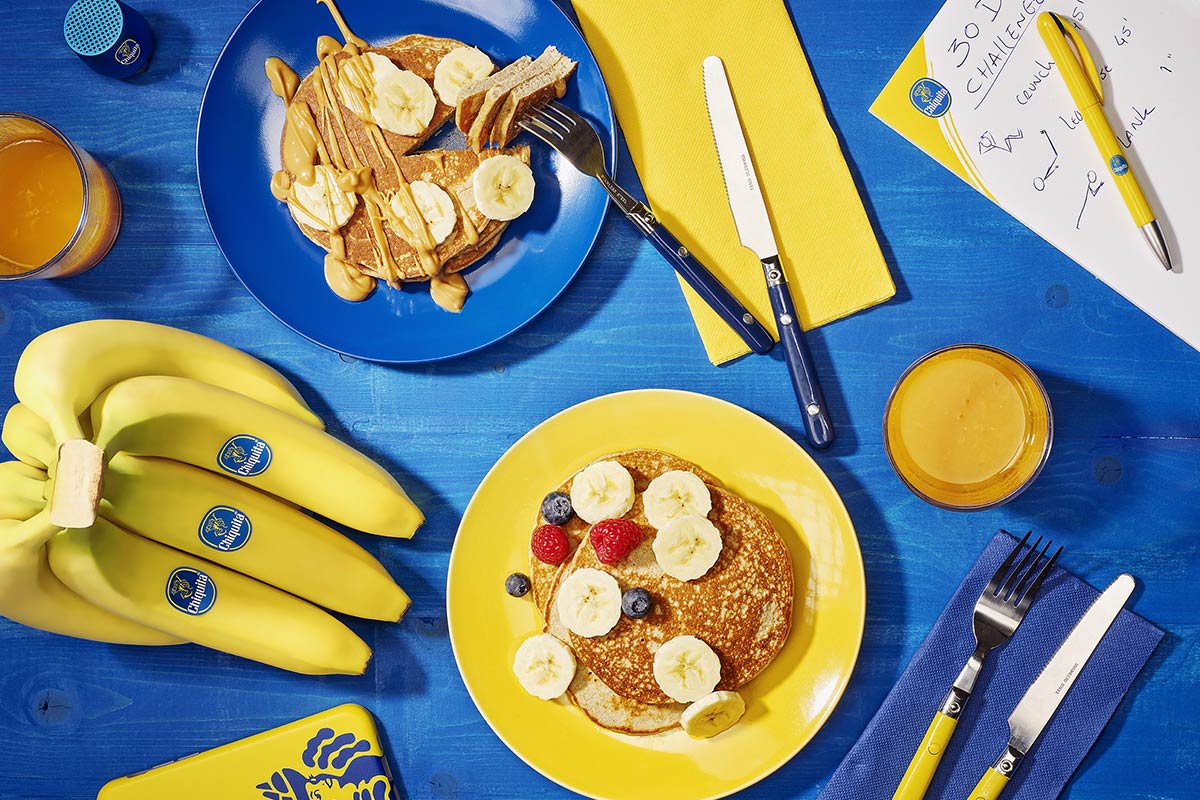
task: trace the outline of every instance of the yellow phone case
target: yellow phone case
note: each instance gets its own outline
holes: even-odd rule
[[[391,774],[381,748],[375,721],[366,709],[356,704],[346,704],[274,729],[109,782],[101,790],[97,800],[209,800],[223,797],[259,800],[396,800]]]

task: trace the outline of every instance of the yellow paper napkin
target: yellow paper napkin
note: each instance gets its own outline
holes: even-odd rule
[[[602,69],[623,132],[653,212],[773,332],[775,328],[760,264],[754,254],[740,246],[727,200],[710,129],[703,89],[702,62],[707,55],[719,55],[724,61],[803,326],[809,329],[889,299],[896,290],[824,107],[804,53],[782,0],[692,0],[684,4],[659,0],[572,0],[589,44]],[[682,286],[710,359],[717,365],[749,352],[747,347],[688,286]]]

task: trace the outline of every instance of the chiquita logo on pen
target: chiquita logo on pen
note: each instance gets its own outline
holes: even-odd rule
[[[372,744],[348,732],[337,734],[332,728],[323,727],[312,735],[297,764],[276,770],[268,779],[257,785],[264,800],[394,800],[395,796],[385,761]]]
[[[200,524],[198,532],[200,540],[209,547],[222,552],[231,552],[241,549],[248,541],[252,532],[252,524],[250,518],[240,510],[227,506],[216,506],[208,511]]]
[[[209,575],[198,569],[187,567],[181,567],[174,570],[169,577],[166,586],[166,596],[169,603],[178,610],[189,615],[197,616],[205,614],[211,609],[216,599],[217,589]]]
[[[252,477],[262,473],[270,466],[272,459],[272,449],[264,440],[249,434],[241,434],[230,437],[222,447],[217,457],[218,465],[227,472],[242,477]]]
[[[1120,155],[1114,155],[1110,161],[1110,169],[1115,176],[1123,176],[1128,172],[1129,168],[1126,159]]]
[[[119,45],[114,53],[114,57],[116,61],[123,65],[129,65],[136,61],[140,55],[141,51],[141,47],[134,39],[126,39]]]
[[[951,105],[951,96],[949,90],[939,82],[931,78],[921,78],[914,83],[909,92],[909,98],[913,106],[919,111],[929,117],[936,118],[946,114]]]

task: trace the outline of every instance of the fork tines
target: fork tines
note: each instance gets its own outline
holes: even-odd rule
[[[576,127],[578,121],[569,110],[555,102],[551,102],[545,105],[527,110],[518,121],[518,125],[538,138],[553,144],[544,138],[548,135],[560,141]]]
[[[1043,546],[1041,535],[1026,551],[1025,547],[1031,534],[1027,532],[993,576],[985,591],[1000,601],[1014,606],[1022,611],[1028,608],[1063,550],[1061,546],[1047,559],[1052,540],[1047,539]],[[1021,558],[1013,568],[1013,563],[1019,554]]]

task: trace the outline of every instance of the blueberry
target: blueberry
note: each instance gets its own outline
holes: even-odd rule
[[[653,599],[649,592],[643,588],[631,588],[622,595],[622,610],[629,617],[635,619],[641,619],[649,614],[653,606]]]
[[[563,525],[573,517],[574,513],[569,496],[561,492],[552,492],[543,499],[541,506],[542,515],[548,523],[555,525]]]
[[[507,577],[505,584],[506,591],[510,596],[517,597],[521,597],[527,594],[531,587],[530,579],[524,573],[513,573]]]

